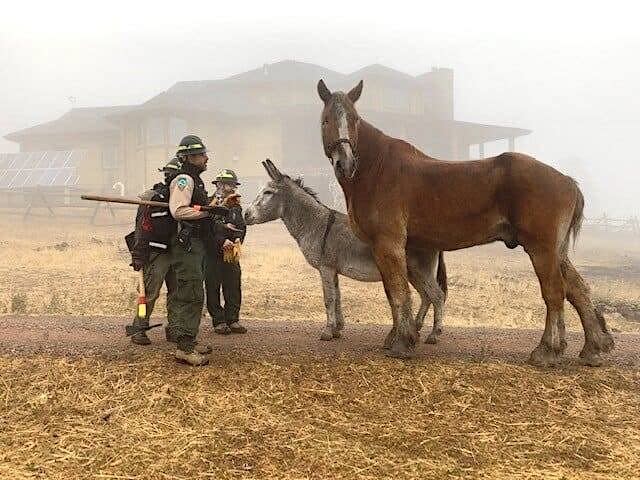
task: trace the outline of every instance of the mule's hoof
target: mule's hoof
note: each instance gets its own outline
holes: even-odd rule
[[[340,330],[336,330],[332,332],[332,337],[338,339],[336,338],[341,338],[341,332]]]
[[[437,344],[438,339],[436,334],[432,333],[431,333],[426,337],[425,342],[427,344]]]
[[[582,350],[578,356],[584,360],[592,356],[599,356],[600,353],[610,352],[615,346],[614,340],[609,332],[599,332],[596,337],[585,342]]]
[[[581,363],[586,366],[595,367],[600,367],[605,363],[599,353],[590,353],[583,356],[581,355]]]
[[[556,366],[561,363],[561,359],[560,355],[547,347],[543,345],[538,345],[531,353],[527,362],[528,364],[539,367],[543,367]]]
[[[612,335],[608,332],[602,332],[599,337],[599,344],[601,351],[606,353],[611,351],[615,348],[615,343]]]
[[[325,341],[329,341],[333,339],[334,337],[333,333],[330,331],[323,331],[320,337],[321,340]]]

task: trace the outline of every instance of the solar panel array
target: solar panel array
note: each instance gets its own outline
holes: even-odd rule
[[[75,186],[79,181],[77,173],[77,163],[82,152],[70,151],[43,151],[41,152],[28,152],[9,154],[10,153],[0,154],[0,189],[15,189],[39,187]]]

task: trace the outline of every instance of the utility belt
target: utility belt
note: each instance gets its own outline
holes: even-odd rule
[[[191,251],[191,243],[192,239],[200,239],[205,237],[207,230],[206,225],[201,221],[197,222],[197,223],[185,221],[179,221],[178,226],[177,243],[188,252]]]

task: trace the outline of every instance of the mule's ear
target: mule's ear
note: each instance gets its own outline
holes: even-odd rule
[[[362,92],[363,86],[363,81],[361,80],[354,88],[349,91],[347,95],[353,104],[354,103],[360,98]]]
[[[320,79],[317,85],[317,90],[320,97],[326,105],[327,101],[328,102],[331,97],[331,93],[329,89],[327,87],[322,79]]]

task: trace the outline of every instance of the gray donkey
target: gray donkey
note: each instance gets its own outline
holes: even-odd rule
[[[289,232],[297,242],[307,262],[320,272],[327,318],[327,323],[320,337],[324,341],[340,337],[344,324],[341,306],[338,274],[360,281],[377,282],[382,280],[369,246],[357,238],[350,227],[347,215],[331,209],[321,203],[312,189],[304,185],[300,178],[294,179],[281,173],[271,161],[262,162],[271,180],[244,212],[246,225],[258,224],[281,219]],[[436,343],[438,335],[442,333],[444,303],[446,298],[447,286],[446,270],[442,253],[436,250],[419,250],[407,249],[407,260],[409,280],[421,297],[421,305],[416,318],[418,331],[422,326],[430,304],[434,304],[434,321],[432,330],[425,343]],[[392,328],[385,340],[385,348],[389,347],[395,334]]]

